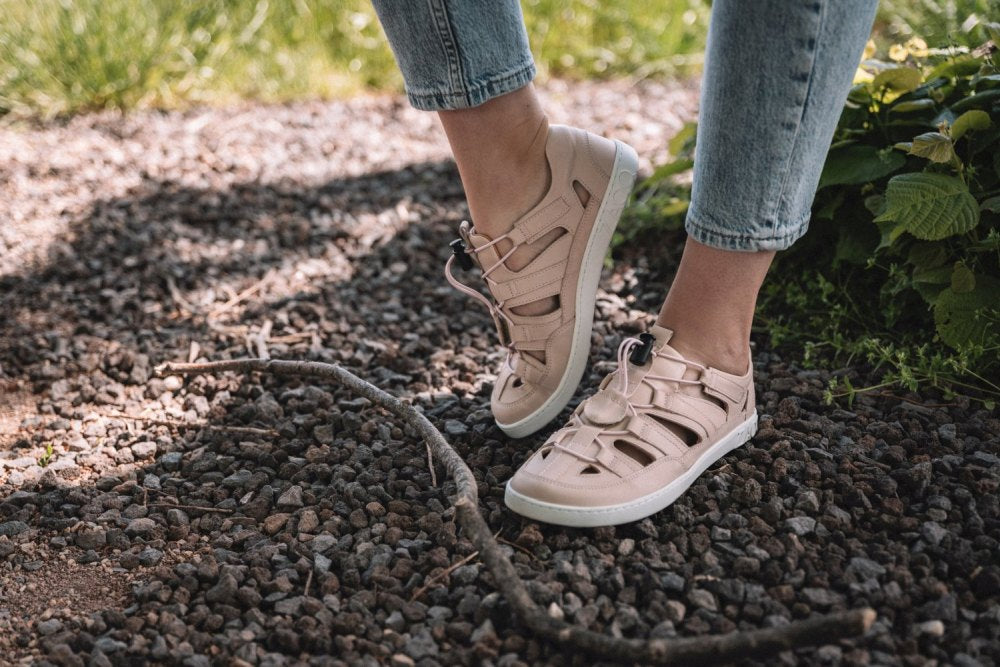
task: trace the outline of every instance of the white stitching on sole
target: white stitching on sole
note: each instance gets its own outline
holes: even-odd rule
[[[593,527],[615,525],[637,521],[664,509],[678,499],[703,472],[723,456],[749,441],[757,431],[758,414],[755,410],[753,415],[712,446],[682,475],[664,487],[639,499],[618,505],[584,508],[549,503],[533,499],[513,490],[508,483],[505,487],[505,503],[511,510],[528,518],[553,524],[571,527]]]
[[[631,146],[615,140],[616,154],[607,191],[602,201],[582,262],[576,297],[576,317],[569,361],[560,383],[554,392],[536,411],[516,422],[509,424],[495,423],[505,434],[513,438],[522,438],[532,434],[546,425],[562,410],[572,397],[583,375],[590,348],[590,335],[593,327],[594,299],[603,266],[604,256],[634,183],[638,167],[638,156]],[[589,294],[589,307],[581,307],[581,300]]]

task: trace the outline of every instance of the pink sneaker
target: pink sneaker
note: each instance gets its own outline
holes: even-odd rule
[[[575,128],[555,125],[549,128],[546,151],[552,177],[550,190],[534,208],[514,224],[512,231],[491,240],[463,221],[460,230],[461,238],[452,244],[455,253],[446,264],[446,275],[452,285],[486,304],[492,315],[502,343],[509,351],[499,370],[491,401],[495,422],[509,436],[519,438],[532,434],[556,417],[572,396],[584,372],[590,347],[595,297],[606,251],[636,177],[637,159],[634,149],[623,143],[606,139]],[[563,232],[524,268],[514,272],[505,263],[517,247],[540,240],[555,229]],[[456,260],[464,269],[478,264],[494,301],[454,279],[450,269]],[[545,314],[528,316],[515,313],[520,306],[555,298],[557,306]],[[515,247],[501,256],[496,244],[508,239]]]
[[[739,377],[685,359],[667,344],[673,332],[655,325],[641,340],[626,338],[619,349],[619,368],[604,380],[599,391],[580,405],[567,425],[552,435],[536,453],[526,461],[507,484],[504,501],[513,511],[535,520],[567,526],[586,527],[613,525],[640,520],[669,506],[716,460],[751,439],[757,427],[752,368]]]

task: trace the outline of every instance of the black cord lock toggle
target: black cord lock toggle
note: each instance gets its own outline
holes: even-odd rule
[[[629,361],[633,364],[639,366],[645,365],[648,361],[653,350],[653,345],[656,339],[651,333],[643,333],[639,335],[640,345],[633,348],[629,357]]]
[[[455,257],[461,269],[466,270],[471,270],[474,266],[474,262],[467,252],[465,242],[461,239],[456,239],[449,244],[453,251]]]

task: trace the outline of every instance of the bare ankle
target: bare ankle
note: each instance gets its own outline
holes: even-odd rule
[[[747,372],[750,362],[748,341],[739,340],[739,337],[718,335],[712,336],[694,335],[682,326],[675,329],[668,324],[657,322],[662,326],[673,329],[674,334],[668,344],[687,359],[740,377]]]
[[[551,172],[545,152],[546,122],[539,128],[540,136],[536,136],[527,150],[497,157],[491,164],[488,171],[481,173],[475,181],[466,184],[467,197],[474,224],[479,231],[494,238],[510,231],[514,223],[528,212],[543,199],[551,184]]]

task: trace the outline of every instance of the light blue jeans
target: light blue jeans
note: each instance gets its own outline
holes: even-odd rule
[[[875,15],[878,0],[715,0],[712,8],[698,126],[692,198],[686,221],[687,232],[700,243],[723,249],[749,251],[785,249],[806,232],[811,205],[828,148]],[[372,0],[402,71],[411,104],[422,110],[471,108],[528,84],[536,74],[518,0]]]

